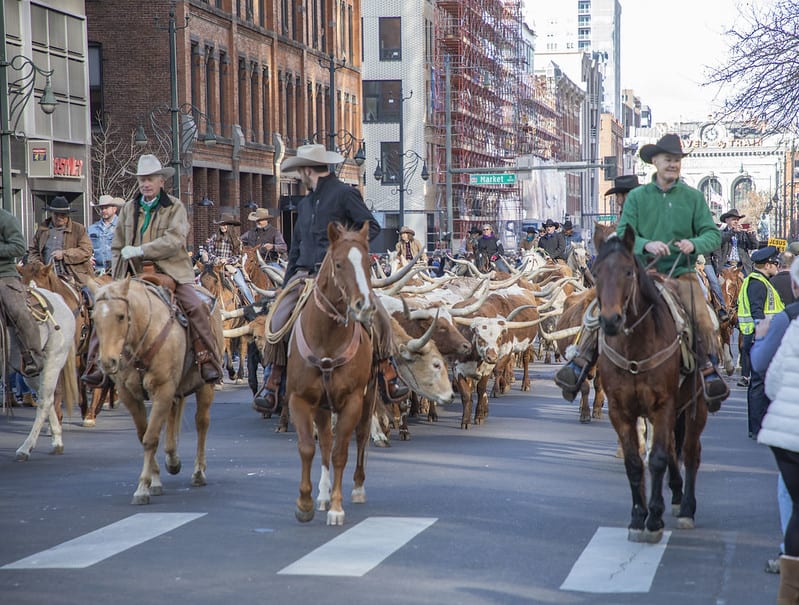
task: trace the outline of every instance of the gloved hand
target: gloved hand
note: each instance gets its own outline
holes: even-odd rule
[[[141,246],[131,246],[129,245],[122,248],[121,255],[124,260],[129,260],[133,258],[143,257],[143,250]]]

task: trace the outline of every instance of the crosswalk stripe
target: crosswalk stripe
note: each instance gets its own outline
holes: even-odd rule
[[[201,517],[207,513],[139,513],[49,549],[0,567],[0,569],[42,569],[46,568],[73,569],[85,568]]]
[[[665,531],[659,544],[644,544],[627,541],[628,529],[600,527],[575,563],[560,589],[592,593],[645,593],[649,591],[656,572],[671,535],[671,531]]]
[[[436,522],[438,518],[428,518],[370,517],[278,572],[279,574],[288,575],[345,576],[359,577],[364,575],[420,533]]]

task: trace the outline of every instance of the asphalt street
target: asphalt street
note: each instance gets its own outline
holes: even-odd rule
[[[390,449],[369,448],[365,504],[349,503],[355,447],[345,474],[344,527],[326,526],[323,512],[303,525],[294,518],[300,467],[294,432],[275,433],[276,419],[264,420],[251,409],[247,386],[225,385],[217,391],[208,443],[208,486],[199,489],[189,486],[195,443],[192,399],[186,408],[179,450],[184,468],[176,477],[163,472],[164,494],[145,507],[130,504],[141,467],[141,449],[125,409],[103,411],[94,429],[82,428],[77,417],[64,419],[64,456],[49,456],[49,439],[43,435],[28,462],[16,462],[13,455],[30,428],[34,411],[15,407],[13,416],[0,416],[0,602],[4,605],[54,603],[188,603],[195,604],[304,603],[623,604],[773,604],[779,577],[762,571],[766,560],[778,552],[780,539],[776,495],[776,468],[770,452],[747,437],[744,389],[736,387],[720,412],[710,418],[703,437],[703,458],[698,480],[696,530],[679,530],[670,516],[661,545],[632,546],[625,539],[631,501],[623,464],[615,455],[615,434],[607,418],[581,426],[576,406],[562,401],[551,380],[556,367],[534,363],[532,393],[520,393],[518,380],[509,394],[491,401],[488,422],[465,431],[460,429],[460,403],[443,408],[438,423],[411,419],[411,441],[400,442],[394,432]],[[315,463],[312,481],[319,481],[319,467]]]

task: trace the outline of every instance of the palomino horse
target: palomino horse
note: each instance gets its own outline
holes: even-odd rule
[[[678,516],[678,528],[693,528],[696,507],[695,486],[701,451],[700,437],[709,413],[704,401],[698,372],[694,371],[681,382],[681,365],[680,336],[667,303],[642,265],[632,253],[636,235],[628,225],[623,237],[604,239],[601,233],[594,240],[599,253],[593,267],[599,310],[599,354],[598,367],[608,398],[609,416],[621,442],[633,503],[628,535],[629,541],[658,543],[663,535],[664,498],[662,494],[664,475],[668,467],[673,511]],[[653,434],[649,465],[651,480],[649,501],[647,505],[643,462],[640,456],[636,425],[639,415],[651,420]],[[680,474],[680,453],[685,467],[685,485]]]
[[[314,429],[315,423],[320,447],[322,467],[317,504],[319,511],[328,508],[327,525],[343,525],[345,515],[342,506],[342,483],[352,431],[356,431],[357,461],[351,498],[353,502],[364,502],[365,456],[376,395],[370,327],[376,310],[369,274],[368,223],[358,231],[349,231],[336,222],[328,226],[329,248],[318,273],[312,295],[296,321],[289,346],[286,391],[291,419],[295,426],[302,469],[295,515],[300,522],[309,522],[315,514],[312,498],[311,467],[315,452]],[[335,443],[331,425],[331,414],[336,412]],[[332,493],[330,475],[331,458],[333,466]]]
[[[729,267],[722,270],[718,277],[728,315],[728,320],[720,322],[719,331],[722,347],[723,362],[727,375],[733,375],[735,368],[731,348],[732,334],[737,327],[738,297],[744,279],[742,271],[736,267]],[[742,345],[742,339],[738,337],[739,359]]]
[[[230,312],[241,306],[246,305],[246,301],[241,300],[237,287],[226,273],[226,269],[224,264],[205,265],[200,277],[200,284],[210,292],[221,305],[221,310]],[[223,349],[223,363],[230,379],[238,383],[242,382],[245,374],[247,347],[248,340],[244,337],[237,337],[231,338],[225,337]],[[237,317],[223,321],[223,328],[227,330],[237,328],[247,324],[243,317]],[[233,360],[235,351],[239,353],[239,364],[238,369],[234,369]]]
[[[40,375],[34,378],[25,378],[26,383],[38,394],[38,403],[34,423],[28,436],[16,452],[16,460],[27,461],[36,444],[45,420],[49,422],[51,434],[52,454],[63,454],[64,449],[61,425],[54,404],[57,394],[59,398],[62,390],[68,413],[78,398],[78,393],[74,336],[76,323],[72,312],[59,294],[43,289],[34,289],[44,302],[42,309],[33,311],[39,327],[41,341],[43,345],[44,366]],[[4,326],[0,332],[4,341],[2,351],[5,357],[4,369],[12,365],[19,358],[16,339],[4,339],[8,334]],[[10,340],[12,346],[8,346]]]
[[[132,504],[148,504],[152,495],[161,495],[163,490],[156,454],[163,425],[166,421],[165,464],[170,474],[177,474],[182,466],[177,452],[178,440],[186,395],[195,393],[197,405],[195,416],[197,443],[192,486],[206,485],[205,443],[210,422],[210,410],[214,397],[214,385],[204,382],[196,365],[187,331],[177,319],[173,308],[153,286],[137,279],[128,278],[105,285],[95,291],[94,326],[99,342],[99,362],[105,374],[111,377],[117,388],[119,396],[133,418],[144,453],[143,468],[132,500]],[[218,350],[222,348],[221,315],[216,305],[210,319]],[[153,401],[148,419],[144,402],[147,398]]]

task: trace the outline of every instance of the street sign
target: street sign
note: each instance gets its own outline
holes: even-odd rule
[[[516,183],[516,173],[501,173],[493,174],[487,173],[489,174],[469,174],[469,183],[473,185],[512,185]]]
[[[608,214],[604,215],[597,215],[596,220],[599,222],[614,222],[616,219],[616,215],[611,214]]]

